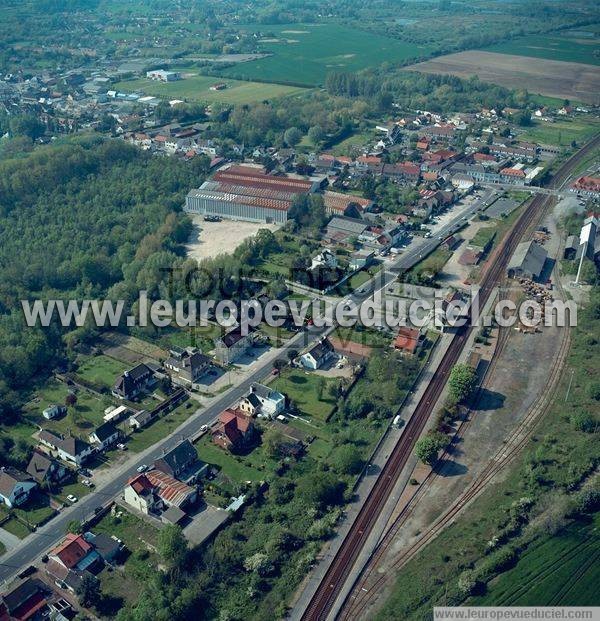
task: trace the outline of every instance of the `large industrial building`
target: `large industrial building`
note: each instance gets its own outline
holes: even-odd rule
[[[289,210],[296,196],[313,192],[319,188],[319,183],[307,180],[266,174],[259,169],[249,166],[235,165],[217,172],[212,180],[204,182],[201,187],[190,191],[186,198],[185,211],[190,214],[211,215],[229,219],[284,224],[287,220]]]

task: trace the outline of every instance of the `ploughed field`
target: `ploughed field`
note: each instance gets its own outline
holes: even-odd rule
[[[520,89],[526,88],[530,93],[538,93],[552,97],[594,104],[600,103],[600,67],[588,64],[550,60],[483,51],[467,51],[443,56],[410,66],[408,70],[437,74],[449,74],[464,78],[477,75],[480,80],[497,84],[505,87]]]

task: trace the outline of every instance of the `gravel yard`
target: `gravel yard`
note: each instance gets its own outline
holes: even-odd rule
[[[205,222],[201,216],[193,216],[194,229],[186,246],[188,256],[199,260],[216,257],[221,254],[230,254],[246,239],[255,235],[261,229],[277,230],[280,225],[244,221],[224,220],[217,222]]]

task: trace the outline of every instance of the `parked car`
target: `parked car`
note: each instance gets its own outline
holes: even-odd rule
[[[137,472],[140,473],[146,472],[148,469],[148,465],[144,464],[142,464],[137,468]]]
[[[77,497],[71,494],[70,494],[66,497],[68,501],[72,503],[76,503],[78,501]]]
[[[203,432],[207,430],[208,430],[208,425],[204,424],[200,427],[200,431]]]
[[[83,481],[82,479],[82,484],[85,486],[90,488],[94,486],[94,483],[88,479],[84,479]]]
[[[116,445],[119,450],[123,451],[127,450],[127,446],[125,444],[121,443],[117,443],[117,445]]]

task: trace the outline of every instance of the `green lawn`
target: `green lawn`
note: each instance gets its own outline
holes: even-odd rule
[[[158,335],[157,342],[166,349],[174,347],[179,347],[183,348],[190,347],[197,347],[204,353],[214,349],[214,340],[221,335],[221,329],[217,324],[210,323],[205,326],[196,326],[189,328],[171,327],[161,329]]]
[[[3,524],[2,528],[8,532],[16,536],[21,539],[23,539],[29,535],[30,531],[25,525],[15,518],[13,517]]]
[[[133,432],[127,444],[128,449],[134,452],[140,452],[164,438],[171,433],[199,408],[199,404],[193,400],[188,400],[172,411],[158,419],[153,423],[139,431]]]
[[[285,371],[270,384],[272,388],[286,395],[297,407],[300,411],[323,422],[329,417],[335,406],[335,400],[327,395],[327,386],[338,381],[333,379],[325,378],[310,372],[306,372],[300,369],[292,369]],[[321,399],[318,399],[318,386],[322,383],[323,387]]]
[[[487,249],[488,243],[489,245],[496,235],[496,226],[488,226],[480,228],[473,238],[469,241],[469,245],[478,247],[483,249]]]
[[[228,78],[224,79],[217,77],[197,75],[177,81],[165,83],[143,78],[119,82],[113,87],[123,92],[142,92],[147,95],[171,99],[175,98],[189,101],[208,102],[220,102],[232,104],[244,104],[273,99],[278,97],[294,95],[306,91],[302,88],[278,84],[267,84],[260,82],[241,81]],[[219,91],[211,91],[210,86],[221,82],[227,83],[227,88]]]
[[[24,409],[25,418],[32,423],[52,430],[64,434],[69,431],[84,437],[103,422],[104,409],[113,404],[109,397],[99,397],[83,389],[76,391],[77,401],[75,406],[68,408],[68,414],[59,419],[51,420],[44,419],[41,411],[51,403],[64,404],[70,387],[55,380],[49,380],[43,387],[36,391],[36,396],[40,398],[38,402],[27,404]]]
[[[149,577],[152,572],[156,572],[158,557],[154,550],[156,544],[158,531],[150,524],[126,511],[120,505],[117,510],[122,513],[121,517],[106,516],[96,525],[91,529],[95,533],[101,533],[121,539],[126,547],[126,559],[123,565],[119,565],[111,571],[108,566],[98,575],[103,595],[99,610],[103,618],[114,618],[120,608],[128,604],[135,604],[144,583]]]
[[[46,522],[55,512],[50,506],[49,497],[45,494],[38,492],[34,492],[26,503],[18,508],[13,509],[14,514],[20,517],[31,525],[36,525]]]
[[[85,380],[95,384],[105,386],[109,388],[113,386],[118,376],[133,365],[126,364],[106,355],[100,355],[98,356],[92,356],[84,358],[77,368],[76,374]]]
[[[249,62],[241,63],[224,71],[227,76],[248,79],[258,79],[276,82],[313,85],[323,84],[327,73],[333,71],[356,71],[370,66],[379,65],[384,59],[390,62],[422,57],[430,51],[426,45],[417,45],[392,38],[333,23],[309,24],[294,24],[278,25],[250,25],[243,28],[252,31],[259,31],[261,37],[258,41],[260,50],[272,54],[272,56]]]
[[[208,433],[196,446],[199,457],[205,462],[218,467],[223,474],[234,483],[242,483],[248,480],[253,481],[260,481],[265,479],[265,472],[256,468],[256,464],[257,460],[256,456],[252,457],[252,453],[259,452],[260,447],[256,447],[253,452],[245,456],[239,456],[233,455],[220,447],[216,446],[212,441]]]
[[[595,38],[584,39],[565,31],[554,33],[548,33],[541,35],[531,35],[517,38],[485,48],[484,51],[526,56],[551,60],[574,62],[595,65],[600,65],[600,58],[592,52],[599,49]]]
[[[354,149],[363,146],[373,140],[374,133],[368,132],[356,132],[333,146],[329,150],[333,155],[340,156],[348,156],[352,155]]]
[[[389,347],[391,342],[390,336],[376,330],[368,328],[358,329],[362,326],[348,327],[338,327],[332,332],[331,336],[339,339],[343,342],[350,341],[359,344],[371,347]]]
[[[526,130],[524,134],[520,135],[520,139],[533,141],[539,143],[560,146],[569,146],[573,140],[580,144],[585,142],[594,136],[600,129],[600,120],[589,117],[576,117],[571,119],[565,119],[551,123],[540,121],[534,121],[534,125]]]

